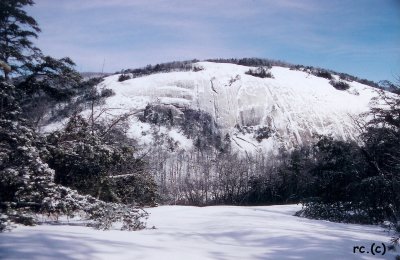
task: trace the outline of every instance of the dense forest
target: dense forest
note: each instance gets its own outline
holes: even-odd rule
[[[73,61],[68,58],[57,59],[44,54],[31,41],[38,36],[40,29],[36,21],[23,10],[25,6],[35,4],[30,0],[5,0],[0,3],[0,139],[0,230],[9,230],[15,222],[34,226],[40,213],[56,219],[62,216],[82,215],[96,228],[107,229],[115,222],[122,221],[124,230],[144,229],[147,213],[142,208],[164,204],[174,204],[204,206],[211,205],[264,205],[302,203],[303,207],[298,216],[342,222],[375,224],[390,221],[390,227],[400,232],[400,106],[399,85],[387,81],[382,85],[391,92],[381,90],[370,111],[353,120],[358,127],[358,141],[337,140],[329,136],[319,136],[316,142],[303,145],[289,151],[281,150],[279,154],[241,155],[232,148],[230,135],[221,133],[210,115],[200,110],[184,109],[178,118],[171,108],[149,104],[144,111],[129,113],[111,120],[102,120],[101,114],[108,112],[97,109],[113,91],[105,89],[99,91],[95,86],[103,80],[99,78],[83,79],[75,69]],[[179,127],[187,138],[194,140],[194,150],[180,151],[173,142],[160,133],[157,140],[160,144],[143,151],[138,148],[137,141],[126,135],[126,120],[133,116],[152,124],[157,134],[157,127]],[[274,77],[267,69],[274,65],[288,66],[292,69],[307,70],[318,76],[330,79],[330,71],[291,65],[282,62],[259,59],[209,60],[215,62],[228,62],[260,68],[246,73],[258,77]],[[148,66],[142,69],[122,71],[120,81],[153,73],[180,70],[198,71],[202,68],[192,66],[193,60]],[[45,135],[39,131],[40,122],[54,122],[61,119],[68,119],[65,128]],[[269,137],[269,129],[265,128],[256,133],[259,140]],[[341,73],[340,78],[356,80],[374,86],[378,85]],[[347,89],[340,81],[330,83],[338,89]],[[83,110],[90,111],[88,116],[81,115]],[[246,131],[245,126],[238,126],[239,130]]]

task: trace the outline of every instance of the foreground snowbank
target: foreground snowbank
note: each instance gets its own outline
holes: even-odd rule
[[[172,259],[301,259],[393,259],[393,253],[387,253],[383,256],[374,256],[370,254],[353,254],[353,246],[363,246],[370,247],[372,243],[387,243],[391,236],[381,228],[374,226],[368,226],[344,224],[304,219],[292,216],[300,207],[295,205],[283,206],[245,207],[218,206],[201,208],[176,206],[163,206],[148,210],[151,214],[147,227],[157,226],[156,228],[135,232],[113,231],[99,231],[86,227],[70,225],[44,225],[32,227],[20,227],[9,233],[0,233],[0,259]]]

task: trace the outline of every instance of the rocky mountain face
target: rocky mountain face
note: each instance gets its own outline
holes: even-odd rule
[[[203,62],[192,63],[192,70],[166,72],[136,77],[129,74],[108,76],[96,87],[100,89],[111,89],[116,94],[106,99],[104,107],[110,109],[110,113],[115,116],[128,112],[139,111],[137,116],[129,119],[129,134],[143,145],[149,145],[157,139],[153,128],[157,128],[157,135],[167,136],[172,144],[183,149],[190,149],[202,143],[220,146],[227,142],[236,150],[250,152],[274,152],[281,148],[286,149],[312,141],[315,135],[322,134],[344,139],[353,139],[358,136],[353,119],[368,110],[371,99],[378,96],[377,89],[333,74],[316,73],[304,67],[292,68],[275,66],[267,67],[251,67],[225,63]]]

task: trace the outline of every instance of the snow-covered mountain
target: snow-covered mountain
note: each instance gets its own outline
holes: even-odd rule
[[[249,70],[257,68],[225,63],[199,62],[193,64],[196,70],[162,73],[155,74],[119,81],[120,74],[107,77],[98,85],[99,89],[112,89],[115,95],[107,98],[104,106],[112,109],[113,116],[131,111],[143,110],[150,105],[154,107],[162,108],[175,118],[181,117],[185,110],[202,111],[210,115],[222,137],[229,133],[233,148],[244,151],[275,151],[279,148],[288,148],[311,141],[315,134],[329,134],[342,139],[355,138],[356,134],[353,118],[362,113],[368,111],[370,100],[378,95],[376,89],[358,82],[339,79],[339,75],[332,75],[335,80],[347,83],[351,87],[345,90],[338,90],[331,85],[329,79],[315,76],[307,70],[294,70],[284,67],[274,66],[269,69],[273,78],[261,78],[246,74]],[[151,131],[152,122],[133,117],[130,120],[129,134],[145,146],[155,140]],[[183,149],[190,149],[193,145],[193,139],[182,131],[182,124],[159,126],[158,130],[168,136]]]

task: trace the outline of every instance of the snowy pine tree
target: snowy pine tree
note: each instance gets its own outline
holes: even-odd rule
[[[0,62],[10,66],[1,66],[5,79],[8,80],[10,73],[26,70],[26,65],[34,63],[41,51],[35,46],[31,40],[33,38],[37,38],[37,33],[41,31],[35,19],[27,14],[23,8],[26,6],[30,6],[35,3],[31,0],[2,0],[0,3]]]
[[[87,219],[92,221],[93,225],[98,228],[106,229],[110,228],[111,224],[118,221],[123,222],[123,229],[130,230],[140,229],[144,227],[142,219],[148,214],[135,207],[119,203],[107,203],[90,196],[81,195],[76,191],[54,183],[54,171],[42,159],[41,154],[47,154],[43,141],[24,120],[19,118],[21,109],[18,100],[22,93],[9,83],[1,82],[0,89],[0,205],[0,230],[7,229],[12,222],[33,225],[36,219],[34,215],[39,213],[56,216],[65,215],[71,216],[77,213],[83,213]]]

